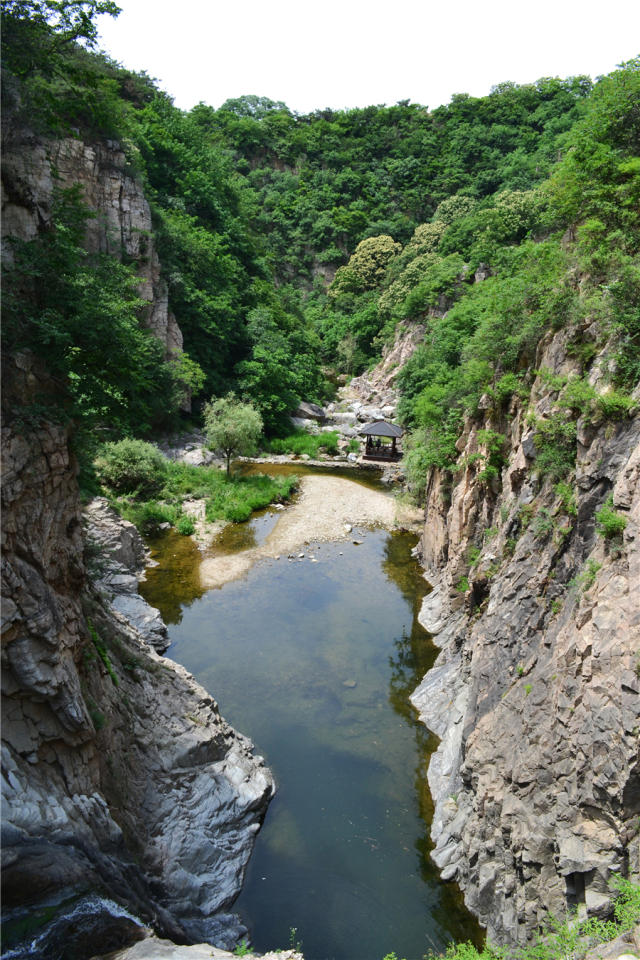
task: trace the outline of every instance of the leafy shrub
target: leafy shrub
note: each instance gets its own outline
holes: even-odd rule
[[[407,478],[409,491],[417,504],[423,502],[430,471],[434,468],[451,469],[457,457],[456,444],[457,430],[444,423],[441,430],[416,430],[406,435],[404,444],[405,450],[402,462],[403,469]]]
[[[160,423],[165,423],[177,412],[181,396],[176,392],[172,364],[165,362],[163,345],[140,322],[140,309],[145,305],[138,295],[139,280],[133,269],[107,253],[88,254],[84,247],[88,220],[94,215],[82,201],[79,186],[54,194],[51,226],[30,241],[11,240],[11,257],[5,258],[2,337],[4,354],[27,349],[42,359],[49,373],[60,382],[60,398],[48,397],[46,402],[56,404],[88,429],[106,423],[124,433],[142,434]]]
[[[98,634],[90,620],[87,620],[87,625],[90,637],[94,646],[98,653],[107,671],[112,682],[115,686],[119,686],[119,680],[113,668],[104,643]],[[100,730],[100,727],[95,728]]]
[[[583,378],[575,378],[569,380],[561,395],[560,404],[562,407],[568,409],[575,416],[586,415],[592,411],[596,395],[596,390]]]
[[[596,576],[602,565],[590,557],[581,572],[568,583],[569,589],[585,592],[591,588],[595,582]]]
[[[182,535],[189,536],[195,532],[195,526],[191,517],[187,516],[181,516],[176,525],[177,532]]]
[[[547,476],[556,481],[562,480],[573,470],[575,463],[577,440],[576,424],[561,414],[556,412],[551,415],[547,420],[538,421],[534,442],[537,449],[536,469],[541,476]]]
[[[389,262],[401,251],[401,245],[393,240],[391,236],[381,235],[361,240],[347,265],[338,269],[329,292],[331,296],[337,296],[345,292],[356,292],[376,287],[382,280]]]
[[[543,931],[536,934],[531,942],[509,949],[487,944],[481,948],[474,947],[471,943],[449,944],[442,960],[514,960],[568,960],[572,958],[583,957],[597,945],[611,941],[627,930],[631,930],[640,920],[640,887],[621,877],[613,877],[611,887],[618,892],[618,898],[614,907],[615,921],[604,921],[593,918],[578,920],[572,916],[563,921],[550,917],[545,924]],[[436,960],[436,954],[430,951],[424,960]],[[397,960],[396,954],[388,954],[383,960]]]
[[[498,476],[502,467],[505,462],[505,451],[506,437],[499,432],[488,429],[480,429],[477,434],[478,442],[485,448],[486,452],[484,455],[484,468],[478,475],[478,481],[487,483],[492,479]]]
[[[612,879],[611,887],[619,893],[615,903],[614,910],[615,918],[622,931],[629,930],[640,922],[640,886],[632,883],[625,878],[617,876]]]
[[[550,535],[553,531],[555,526],[554,522],[549,512],[546,508],[541,508],[533,521],[532,529],[536,539],[543,539]]]
[[[500,403],[505,403],[510,399],[512,395],[516,393],[520,395],[524,394],[522,379],[512,372],[504,374],[495,385],[494,390],[496,397]]]
[[[441,222],[448,225],[459,219],[467,216],[473,212],[478,202],[470,197],[457,194],[442,201],[437,207],[433,218],[435,222]]]
[[[598,533],[606,539],[613,539],[621,536],[627,525],[627,518],[622,514],[614,509],[613,504],[613,498],[611,495],[603,505],[595,514],[596,526]]]
[[[554,491],[556,495],[560,500],[562,508],[566,514],[573,517],[577,516],[577,507],[575,493],[573,488],[570,484],[560,480],[554,487]]]
[[[607,420],[621,420],[629,416],[633,409],[634,405],[633,398],[629,395],[617,390],[611,390],[609,392],[599,395],[597,399],[597,406]]]
[[[481,552],[480,548],[474,545],[470,545],[468,549],[467,554],[467,559],[471,567],[476,566],[479,561],[481,556]]]
[[[96,459],[95,465],[98,476],[110,489],[117,493],[139,493],[142,497],[152,495],[161,489],[166,473],[166,460],[154,445],[140,440],[126,438],[119,441],[105,444]]]

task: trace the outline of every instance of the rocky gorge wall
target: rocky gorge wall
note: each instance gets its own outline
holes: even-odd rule
[[[56,190],[79,186],[84,204],[96,215],[88,220],[85,244],[88,251],[106,253],[133,264],[140,279],[138,294],[148,305],[143,312],[142,321],[164,345],[167,357],[176,355],[182,350],[183,340],[179,326],[169,308],[167,284],[161,276],[160,265],[154,242],[150,207],[141,184],[130,167],[121,144],[113,139],[88,143],[69,137],[58,140],[45,140],[21,128],[3,147],[2,170],[2,238],[13,237],[26,241],[31,240],[50,223]],[[10,262],[11,246],[3,243],[3,257]]]
[[[548,913],[564,916],[568,906],[599,917],[611,910],[609,882],[614,872],[637,877],[640,867],[639,670],[640,635],[640,417],[594,423],[584,416],[579,421],[574,507],[568,509],[551,484],[536,477],[532,419],[547,417],[557,396],[552,378],[536,377],[528,406],[513,398],[508,416],[486,397],[481,417],[468,421],[458,444],[461,468],[454,476],[433,470],[428,482],[421,556],[434,591],[426,598],[420,620],[441,648],[438,660],[411,698],[424,723],[442,739],[427,773],[435,805],[432,855],[445,877],[456,881],[493,942],[523,941],[539,928]],[[561,376],[577,373],[577,362],[568,354],[566,331],[548,336],[539,346],[536,366]],[[488,457],[481,428],[507,434],[505,464],[498,479],[484,480],[480,472]],[[594,513],[609,496],[627,523],[621,538],[608,540],[597,534]],[[591,368],[590,382],[598,390],[604,390],[597,361]]]
[[[29,427],[16,418],[16,404],[42,388],[43,374],[27,354],[5,364],[2,442],[2,723],[3,895],[5,920],[58,905],[66,909],[87,897],[108,897],[135,913],[137,921],[97,902],[81,915],[91,925],[91,952],[72,955],[92,956],[97,942],[112,949],[143,935],[140,920],[179,942],[209,941],[231,947],[244,928],[226,910],[239,891],[252,846],[274,788],[272,777],[249,743],[220,717],[215,701],[183,668],[155,652],[168,644],[155,610],[140,608],[136,576],[145,553],[134,527],[119,520],[102,500],[92,505],[84,524],[68,428],[44,422]],[[73,940],[63,929],[60,935],[68,951]],[[132,603],[139,616],[130,617]],[[45,943],[38,954],[48,956]]]

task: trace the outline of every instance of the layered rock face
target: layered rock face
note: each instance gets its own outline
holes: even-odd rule
[[[397,326],[393,343],[385,346],[381,360],[374,368],[351,380],[345,393],[352,395],[368,406],[381,411],[386,410],[386,416],[394,416],[397,399],[395,386],[397,375],[419,345],[423,342],[426,328],[424,324],[401,321]]]
[[[21,137],[4,146],[2,167],[2,235],[30,241],[50,223],[55,191],[79,185],[84,203],[97,215],[87,222],[86,248],[90,252],[104,252],[134,264],[140,280],[139,296],[148,303],[142,321],[164,345],[167,357],[174,356],[182,350],[182,335],[175,318],[169,309],[167,285],[160,275],[160,265],[153,238],[151,212],[140,183],[130,171],[125,154],[119,142],[106,140],[90,144],[71,138],[44,141],[21,131]],[[8,244],[3,253],[10,260],[11,250]]]
[[[428,772],[435,805],[433,857],[445,876],[460,883],[467,903],[497,942],[523,941],[536,931],[548,913],[563,916],[569,906],[594,915],[605,915],[611,906],[609,883],[612,873],[639,874],[638,820],[640,809],[639,731],[640,571],[640,418],[597,424],[579,421],[575,508],[566,509],[550,483],[536,480],[534,435],[517,400],[513,402],[508,423],[487,403],[483,423],[469,423],[457,446],[467,464],[452,483],[436,471],[429,479],[422,556],[434,590],[425,601],[420,620],[442,649],[438,661],[412,697],[424,723],[442,739]],[[477,435],[480,427],[508,433],[508,458],[499,483],[479,477],[485,451]],[[561,332],[540,345],[536,367],[570,375],[574,367]],[[594,513],[609,495],[628,522],[621,539],[607,540],[597,535]],[[537,418],[549,413],[553,389],[539,377],[533,385],[531,404]],[[592,384],[599,375],[594,364]]]
[[[210,695],[180,666],[159,656],[151,644],[158,632],[137,630],[122,612],[118,599],[135,596],[132,581],[144,551],[134,530],[111,515],[103,503],[94,505],[90,520],[91,542],[85,557],[75,465],[66,428],[41,422],[34,425],[15,420],[10,401],[42,389],[42,373],[23,355],[5,373],[6,408],[2,433],[2,584],[3,598],[2,669],[3,876],[5,918],[16,910],[97,893],[122,903],[162,934],[180,942],[207,941],[231,946],[243,928],[226,910],[237,894],[256,834],[273,791],[273,781],[261,758],[253,756],[251,743],[227,725]],[[90,566],[95,583],[86,574]]]

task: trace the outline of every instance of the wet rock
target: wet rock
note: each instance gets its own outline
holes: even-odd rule
[[[68,911],[62,910],[41,935],[37,936],[34,943],[25,946],[25,953],[18,952],[18,959],[37,956],[43,960],[56,960],[63,955],[66,960],[86,960],[94,956],[96,944],[100,944],[102,950],[107,953],[142,940],[149,932],[137,919],[113,902],[96,897],[82,899]]]

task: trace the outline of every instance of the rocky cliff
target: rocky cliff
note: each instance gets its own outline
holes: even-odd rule
[[[46,942],[39,947],[39,956],[55,955],[55,936],[65,944],[65,956],[91,956],[98,941],[111,949],[138,936],[140,923],[103,898],[123,904],[141,920],[181,943],[207,940],[225,947],[244,931],[237,919],[225,912],[239,891],[243,873],[274,785],[261,758],[253,756],[251,743],[227,726],[211,697],[182,667],[158,655],[153,646],[167,646],[152,610],[139,611],[136,628],[117,598],[134,598],[136,568],[145,553],[131,525],[119,526],[104,504],[93,505],[84,541],[75,465],[67,427],[44,422],[25,424],[16,417],[18,397],[23,403],[42,386],[44,376],[27,354],[6,365],[2,427],[2,795],[4,920],[60,907],[63,915],[55,935],[51,955]],[[79,931],[91,926],[88,951],[72,952]],[[72,909],[71,933],[65,928],[64,914]]]
[[[122,146],[118,141],[109,140],[86,143],[78,139],[44,140],[21,129],[4,145],[2,167],[2,236],[30,240],[49,224],[56,190],[79,186],[84,204],[96,215],[88,220],[85,245],[88,251],[108,253],[135,266],[140,280],[138,294],[147,304],[142,320],[163,344],[168,357],[180,352],[183,344],[182,335],[175,318],[169,309],[167,285],[161,276],[160,265],[154,242],[150,208],[140,182],[132,171]],[[11,249],[6,245],[2,254],[10,259]]]
[[[444,877],[456,880],[493,941],[522,941],[536,931],[548,912],[562,916],[569,905],[598,916],[611,909],[609,882],[612,873],[639,874],[640,772],[638,767],[640,614],[640,418],[636,415],[613,421],[584,416],[578,421],[577,469],[564,488],[538,477],[533,423],[548,417],[558,397],[559,386],[579,369],[567,346],[567,332],[547,336],[539,346],[536,367],[547,375],[535,377],[528,402],[514,397],[507,412],[489,396],[482,399],[480,416],[468,422],[458,443],[459,469],[453,475],[434,470],[429,479],[421,553],[433,590],[426,600],[420,620],[442,649],[437,662],[411,698],[425,724],[442,739],[427,773],[435,804],[433,856]],[[611,496],[613,509],[627,522],[624,531],[610,538],[598,534],[594,513]],[[505,435],[501,471],[487,471],[492,438]],[[591,366],[590,383],[598,392],[605,390],[598,361]]]

